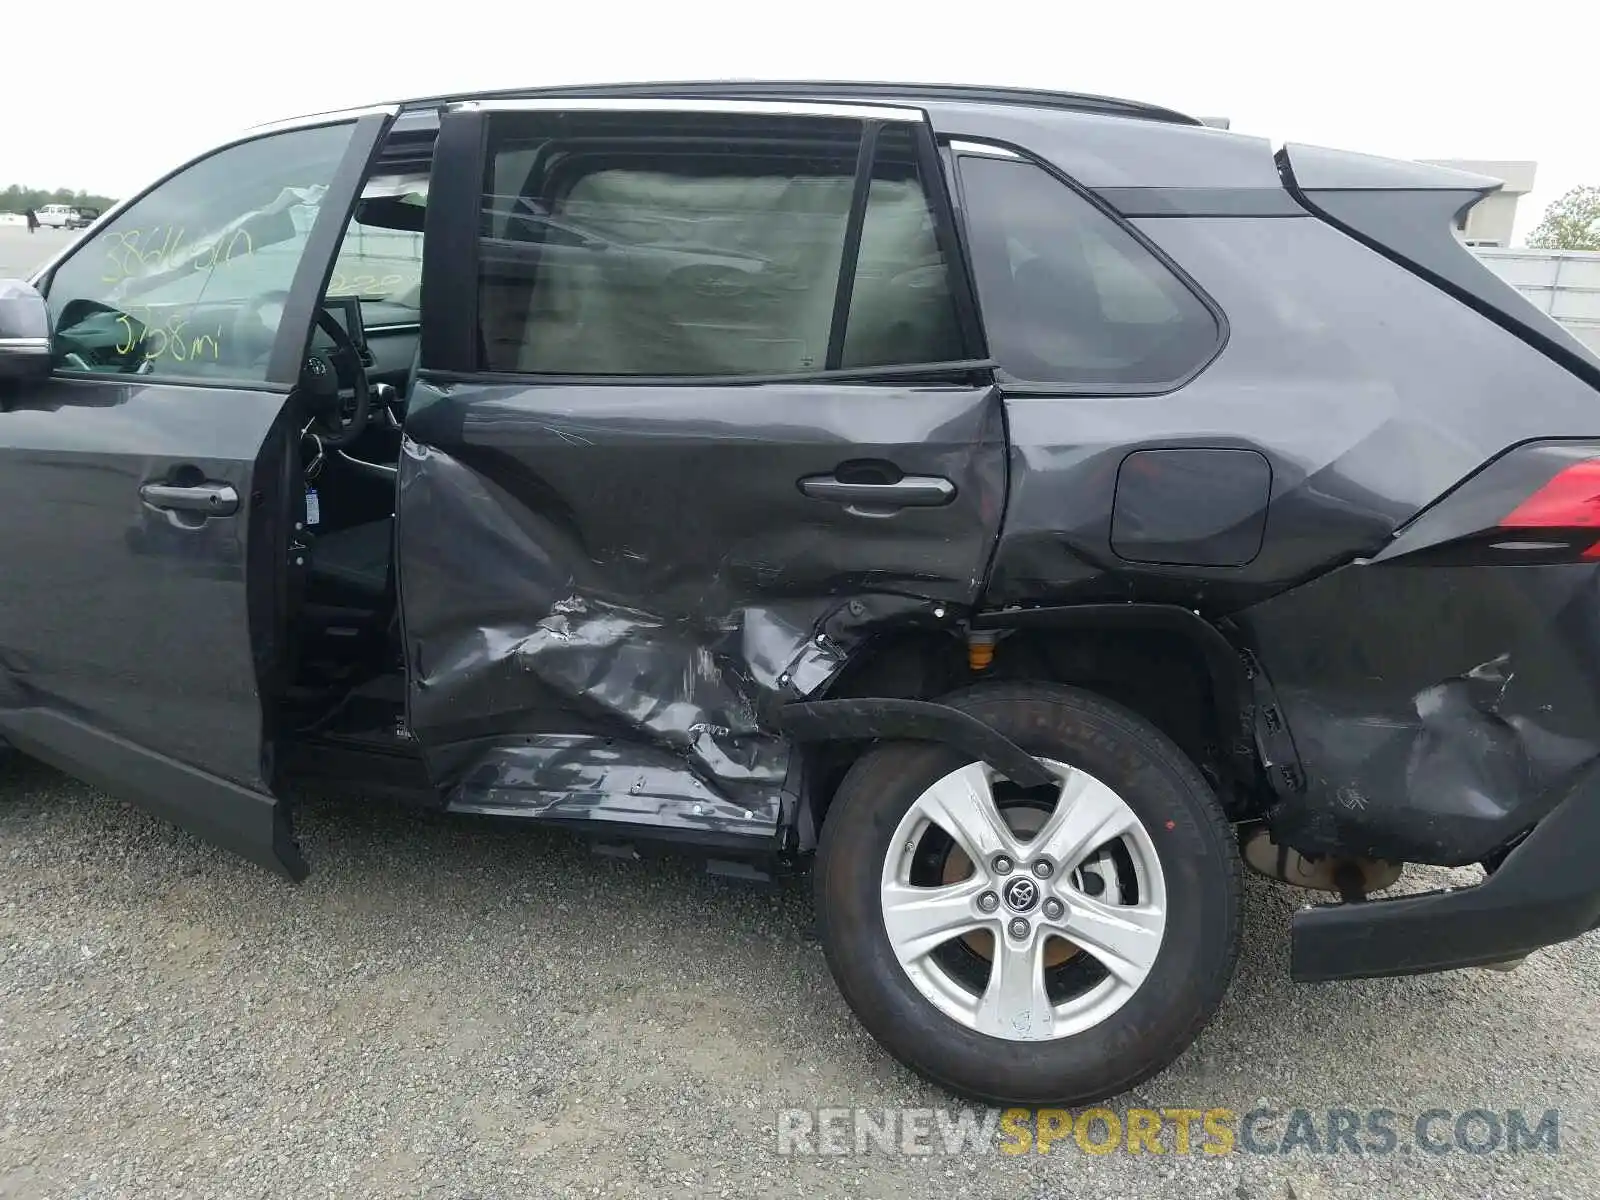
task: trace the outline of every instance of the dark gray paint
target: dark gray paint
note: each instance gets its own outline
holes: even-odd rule
[[[1291,163],[1298,187],[1308,190],[1356,190],[1401,191],[1428,190],[1485,194],[1499,189],[1504,182],[1493,177],[1428,163],[1382,157],[1338,149],[1290,142],[1282,150]]]
[[[782,814],[781,777],[762,787],[740,787],[736,800],[686,767],[683,756],[671,749],[635,739],[564,733],[550,733],[486,740],[480,745],[456,748],[470,765],[449,793],[449,808],[459,812],[577,823],[601,822],[651,828],[655,833],[705,839],[755,839],[769,842],[776,851],[775,837]]]
[[[1564,709],[1518,728],[1504,752],[1482,753],[1486,733],[1524,700],[1482,682],[1501,660],[1474,611],[1419,629],[1463,584],[1416,567],[1411,585],[1348,564],[1380,552],[1410,519],[1510,446],[1552,431],[1597,429],[1594,390],[1518,336],[1310,212],[1284,191],[1265,141],[1097,114],[926,101],[940,135],[1017,145],[1129,211],[1158,213],[1134,223],[1227,313],[1227,345],[1194,380],[1161,396],[1004,397],[1009,485],[987,585],[977,591],[993,511],[963,523],[953,558],[942,539],[838,526],[820,537],[790,486],[846,452],[904,438],[890,455],[909,473],[951,469],[905,460],[935,427],[883,429],[881,414],[918,412],[886,386],[853,389],[850,407],[818,404],[828,388],[774,384],[696,389],[448,384],[415,417],[402,504],[402,574],[415,686],[411,709],[436,777],[458,805],[676,825],[705,786],[732,805],[688,813],[724,835],[782,820],[792,761],[768,705],[794,695],[824,695],[866,631],[910,616],[1108,601],[1184,605],[1256,652],[1251,701],[1290,720],[1258,750],[1264,762],[1289,768],[1272,821],[1285,841],[1306,847],[1467,862],[1533,819],[1566,761],[1592,752],[1569,732],[1592,716],[1591,697],[1568,676],[1573,647],[1530,631],[1512,650]],[[1317,671],[1305,663],[1305,612],[1336,622],[1351,661],[1381,662],[1394,642],[1407,645],[1415,666],[1317,707]],[[1362,774],[1363,754],[1431,756],[1419,776]],[[1184,468],[1141,490],[1124,473],[1148,454]],[[1380,809],[1366,837],[1339,815],[1354,787]],[[701,484],[665,523],[657,508],[675,473]],[[1525,582],[1553,602],[1586,567]],[[828,632],[853,599],[864,613],[847,637]],[[595,780],[628,778],[631,797],[612,803]],[[727,473],[728,438],[743,444],[741,471]],[[752,555],[755,513],[772,554]],[[999,505],[999,461],[982,470]],[[969,395],[967,418],[1000,402]],[[596,477],[590,462],[615,463],[616,479]],[[1437,197],[1449,173],[1423,172]],[[1493,812],[1472,808],[1494,786]]]
[[[1140,229],[1178,262],[1229,314],[1229,343],[1206,370],[1179,391],[1152,397],[1009,398],[1007,408],[1011,469],[1007,517],[986,601],[992,604],[1053,603],[1120,598],[1177,601],[1220,616],[1359,556],[1376,553],[1400,525],[1506,447],[1562,429],[1576,434],[1600,431],[1600,408],[1593,388],[1477,313],[1319,220],[1196,219],[1139,221]],[[1272,464],[1271,510],[1260,555],[1241,569],[1162,569],[1131,566],[1115,558],[1110,545],[1112,494],[1120,462],[1134,448],[1197,447],[1255,449]]]
[[[496,385],[427,386],[411,407],[399,481],[400,579],[411,678],[410,719],[437,782],[458,805],[506,804],[508,793],[540,793],[529,806],[576,805],[603,819],[623,810],[563,795],[564,780],[619,779],[637,770],[638,790],[672,819],[684,819],[683,798],[705,798],[728,832],[747,831],[748,817],[726,817],[725,800],[758,814],[763,833],[775,829],[791,749],[762,711],[770,698],[810,694],[835,674],[867,633],[893,620],[949,621],[976,602],[1004,503],[1004,446],[998,395],[989,387],[817,384],[722,387]],[[956,495],[948,505],[869,515],[802,494],[798,481],[871,459],[952,482]]]
[[[264,677],[256,652],[275,650],[270,589],[283,533],[277,522],[276,456],[268,452],[288,397],[273,391],[60,378],[0,396],[0,505],[10,517],[0,526],[0,560],[8,564],[0,594],[0,732],[35,754],[132,798],[269,867],[297,875],[304,870],[273,792],[260,696]],[[230,487],[241,497],[254,497],[248,512],[219,516],[157,508],[139,494],[146,483],[203,480]]]
[[[1496,526],[1565,468],[1600,457],[1600,441],[1531,443],[1500,457],[1411,522],[1371,561],[1342,568],[1244,613],[1241,624],[1270,653],[1272,680],[1306,774],[1303,792],[1286,797],[1273,815],[1275,832],[1304,851],[1380,851],[1384,857],[1457,865],[1482,859],[1524,831],[1565,796],[1571,773],[1600,754],[1600,570],[1578,558],[1600,541],[1600,532]]]
[[[1567,775],[1600,754],[1600,572],[1588,564],[1489,569],[1474,566],[1409,566],[1402,558],[1391,565],[1352,565],[1248,611],[1241,622],[1261,649],[1306,775],[1304,792],[1284,799],[1271,814],[1275,835],[1303,851],[1368,854],[1393,860],[1460,865],[1478,861],[1532,825],[1562,797]]]
[[[1600,356],[1460,246],[1452,230],[1475,203],[1503,186],[1496,178],[1425,164],[1403,162],[1290,143],[1277,156],[1290,189],[1301,204],[1373,248],[1446,289],[1499,324],[1542,349],[1595,384],[1600,385]]]
[[[1152,217],[1299,217],[1305,215],[1305,209],[1279,185],[1275,183],[1270,186],[1233,187],[1103,187],[1096,189],[1096,194],[1115,211],[1127,218]]]
[[[1600,382],[1600,357],[1553,317],[1537,308],[1527,297],[1462,248],[1450,230],[1457,217],[1479,198],[1476,193],[1431,191],[1398,194],[1359,190],[1303,191],[1302,198],[1307,207],[1403,265],[1446,288],[1490,318],[1595,382]]]
[[[0,507],[10,516],[0,527],[0,560],[9,564],[0,605],[0,709],[47,708],[86,717],[103,730],[247,786],[265,787],[261,754],[261,719],[248,616],[245,567],[249,546],[249,525],[242,517],[183,518],[142,501],[140,487],[190,469],[247,497],[253,491],[254,463],[287,398],[272,392],[60,379],[28,390],[0,410]]]
[[[996,142],[1021,149],[1049,163],[1083,187],[1096,191],[1109,188],[1217,189],[1282,189],[1268,140],[1211,128],[1135,120],[1125,117],[989,104],[930,102],[922,105],[940,137]]]
[[[1110,538],[1112,549],[1119,557],[1136,562],[1199,566],[1243,567],[1261,552],[1272,481],[1271,467],[1264,455],[1251,450],[1191,448],[1137,450],[1124,457],[1117,473]]]

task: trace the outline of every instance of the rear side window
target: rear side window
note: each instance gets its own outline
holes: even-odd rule
[[[841,119],[683,113],[665,114],[502,114],[491,118],[480,239],[479,315],[484,369],[495,372],[593,376],[681,376],[804,375],[825,370],[944,362],[964,358],[951,287],[911,128]],[[869,176],[857,187],[864,139],[870,155]]]
[[[972,250],[973,270],[990,351],[1008,377],[1080,391],[1154,391],[1178,383],[1203,364],[1215,350],[1221,333],[1212,312],[1181,280],[1126,229],[1043,168],[1026,160],[963,155],[958,159],[965,220]]]

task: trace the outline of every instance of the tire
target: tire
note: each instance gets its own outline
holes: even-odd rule
[[[968,756],[945,745],[915,742],[882,743],[859,759],[846,776],[827,814],[820,841],[814,882],[819,933],[830,970],[853,1013],[889,1054],[923,1077],[976,1102],[1025,1105],[1091,1103],[1124,1092],[1167,1067],[1188,1047],[1217,1010],[1234,971],[1240,936],[1241,869],[1235,836],[1215,797],[1192,763],[1161,733],[1137,716],[1088,693],[1055,684],[978,686],[943,700],[980,718],[1036,756],[1071,768],[1105,784],[1135,817],[1158,868],[1117,874],[1116,890],[1130,878],[1156,880],[1153,895],[1164,898],[1164,923],[1141,982],[1128,984],[1082,943],[1043,941],[1044,909],[1033,910],[1041,955],[1067,953],[1071,969],[1125,996],[1118,1006],[1079,1029],[1058,1014],[1094,998],[1051,1000],[1045,1035],[1024,1010],[1028,1041],[981,1031],[1003,1008],[963,994],[942,1008],[928,997],[929,959],[916,959],[917,984],[901,962],[885,922],[885,888],[902,855],[919,860],[929,837],[958,842],[926,823],[916,855],[901,844],[906,821],[923,822],[924,794],[956,771],[976,769]],[[956,953],[962,961],[932,973],[947,981],[969,966],[967,943],[987,935],[993,962],[1008,935],[1004,926],[938,947],[937,955]],[[1085,868],[1047,881],[1065,901],[1068,920],[1093,883]],[[1013,923],[1011,882],[1026,873],[1019,862],[1015,875],[993,875],[1006,897],[996,915]],[[980,1013],[969,1021],[950,1014],[970,1000]],[[1127,840],[1121,853],[1137,855],[1139,831],[1130,827]],[[1045,957],[1045,980],[1066,969]],[[1099,853],[1115,866],[1118,850]],[[1085,890],[1067,891],[1073,879]]]

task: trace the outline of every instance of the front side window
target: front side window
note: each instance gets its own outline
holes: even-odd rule
[[[189,379],[262,380],[285,300],[324,195],[344,155],[354,127],[348,123],[273,134],[228,147],[184,169],[132,204],[59,266],[49,280],[47,297],[54,321],[54,355],[57,369]]]
[[[964,213],[972,252],[974,277],[990,350],[1004,372],[1014,379],[1087,391],[1157,390],[1177,383],[1202,365],[1216,350],[1220,329],[1210,309],[1154,254],[1126,229],[1037,164],[1021,159],[963,155],[958,158]]]
[[[505,114],[491,118],[480,243],[479,312],[485,369],[496,372],[597,376],[803,375],[830,369],[942,362],[961,357],[951,286],[910,129],[886,123],[874,136],[868,188],[858,194],[857,174],[863,126],[854,120],[685,114],[664,117],[611,114]]]

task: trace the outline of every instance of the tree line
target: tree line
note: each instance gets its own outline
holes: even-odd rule
[[[1600,251],[1600,186],[1576,186],[1546,209],[1540,222],[1528,239],[1529,246],[1535,248]]]
[[[0,212],[22,213],[31,208],[35,210],[50,204],[62,204],[96,209],[103,212],[115,202],[110,198],[77,190],[63,188],[51,189],[30,188],[14,184],[0,191]]]

